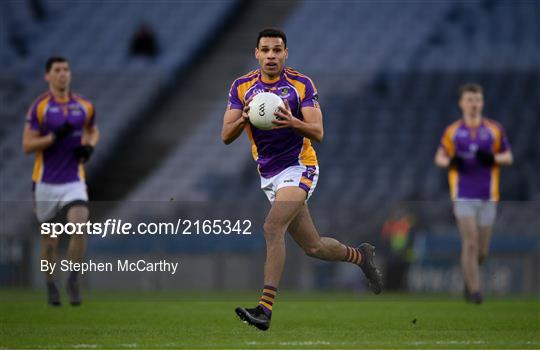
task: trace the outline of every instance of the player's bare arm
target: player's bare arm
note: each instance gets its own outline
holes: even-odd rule
[[[322,113],[320,109],[315,107],[303,107],[301,110],[304,117],[303,121],[295,117],[292,113],[287,101],[285,99],[284,103],[285,107],[279,107],[279,111],[274,114],[281,119],[272,122],[276,125],[273,129],[292,128],[303,136],[315,141],[320,142],[322,141],[324,134],[322,119]]]
[[[46,135],[42,135],[39,131],[31,129],[29,124],[27,123],[24,128],[22,140],[22,145],[23,151],[27,154],[38,151],[41,151],[47,148],[53,144],[55,140],[55,136],[52,132]]]
[[[239,137],[244,127],[247,122],[243,117],[243,111],[236,109],[230,109],[225,112],[224,117],[223,125],[221,134],[222,140],[227,145],[231,143]]]
[[[513,161],[513,155],[511,151],[507,149],[507,151],[500,153],[495,154],[494,157],[495,163],[500,166],[508,166],[512,165]]]
[[[94,147],[96,146],[99,141],[100,137],[100,132],[97,126],[93,125],[95,126],[89,127],[85,127],[83,131],[83,133],[81,141],[81,145],[88,145]]]
[[[438,167],[442,168],[446,168],[449,167],[450,163],[450,158],[442,147],[439,147],[436,153],[435,158],[435,163]]]
[[[248,115],[249,109],[249,104],[253,98],[250,97],[246,102],[243,110],[235,109],[229,109],[225,112],[221,135],[222,141],[227,145],[231,143],[238,138],[241,134],[245,126],[249,119]]]

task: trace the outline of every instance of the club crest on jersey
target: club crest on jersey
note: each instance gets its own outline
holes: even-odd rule
[[[287,86],[284,87],[277,87],[276,89],[278,92],[277,96],[278,94],[282,99],[285,98],[286,98],[290,96],[290,88]]]

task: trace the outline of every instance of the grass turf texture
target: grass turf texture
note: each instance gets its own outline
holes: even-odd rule
[[[540,300],[536,298],[489,299],[481,306],[468,305],[456,296],[415,294],[384,294],[379,297],[363,294],[345,294],[327,293],[303,294],[282,292],[278,293],[271,329],[264,333],[239,321],[233,311],[237,305],[250,306],[257,302],[258,293],[143,293],[105,292],[85,294],[85,301],[81,307],[69,306],[64,295],[62,308],[46,306],[44,292],[13,290],[0,290],[0,348],[86,348],[144,349],[161,348],[244,348],[255,349],[334,348],[338,349],[365,348],[431,348],[438,349],[459,348],[540,349]]]

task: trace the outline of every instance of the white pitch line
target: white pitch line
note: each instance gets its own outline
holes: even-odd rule
[[[540,346],[540,341],[508,342],[492,342],[484,340],[471,340],[467,341],[453,340],[424,341],[398,342],[375,342],[371,341],[359,342],[333,342],[322,340],[310,340],[308,341],[271,341],[265,342],[251,341],[247,341],[242,344],[250,346],[265,345],[288,346],[316,346],[320,345],[329,346],[360,346],[364,345],[401,347],[402,346],[448,345],[485,345],[487,344],[499,346],[514,346],[529,345]],[[145,344],[129,343],[123,343],[121,344],[72,344],[68,345],[52,344],[37,348],[42,349],[62,348],[65,349],[78,349],[129,348],[181,348],[186,346],[180,343]],[[215,348],[223,347],[223,344],[217,343],[198,344],[198,347]]]
[[[320,345],[355,345],[355,343],[341,342],[316,341],[294,341],[288,342],[284,341],[280,342],[276,341],[264,342],[249,341],[244,343],[247,345],[253,346],[260,345],[267,345],[290,346],[297,346]]]
[[[481,340],[464,341],[454,340],[425,341],[409,342],[366,342],[333,342],[317,340],[315,341],[273,341],[265,342],[249,341],[244,343],[247,345],[264,345],[268,344],[272,345],[289,346],[298,346],[321,345],[374,345],[403,346],[420,346],[437,344],[435,345],[483,345],[487,344],[496,345],[512,346],[525,345],[540,345],[540,342],[533,341],[515,342],[492,342]]]
[[[76,344],[71,346],[73,346],[73,348],[80,349],[93,349],[98,348],[98,345],[94,344]]]

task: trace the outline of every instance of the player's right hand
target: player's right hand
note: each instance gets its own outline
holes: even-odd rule
[[[55,135],[55,142],[60,140],[66,137],[70,134],[71,134],[73,130],[73,126],[70,123],[66,122],[52,133]]]
[[[246,123],[249,122],[249,115],[248,115],[250,108],[250,102],[253,100],[254,96],[253,94],[251,97],[246,100],[243,110],[242,115],[242,123]]]
[[[457,168],[459,171],[463,167],[465,162],[463,158],[457,155],[455,155],[450,159],[449,166],[451,168]]]

